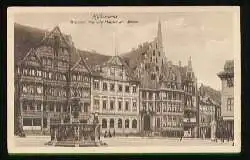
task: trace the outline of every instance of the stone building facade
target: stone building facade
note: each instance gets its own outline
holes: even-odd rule
[[[131,74],[130,70],[122,58],[118,56],[113,56],[106,62],[102,64],[95,67],[93,75],[92,90],[91,98],[92,102],[92,112],[98,113],[99,119],[101,125],[102,133],[109,132],[113,135],[138,134],[140,129],[139,108],[139,83]]]
[[[218,75],[218,76],[221,80],[222,85],[221,94],[222,95],[221,100],[221,115],[223,119],[225,129],[227,134],[224,135],[227,136],[231,138],[232,140],[234,137],[234,61],[232,60],[228,60],[227,62],[226,60],[224,67],[224,71],[219,72]]]
[[[153,41],[142,45],[135,51],[137,55],[136,61],[133,60],[129,62],[129,66],[134,70],[134,73],[140,81],[140,108],[141,128],[141,132],[150,135],[160,135],[172,137],[179,137],[183,135],[187,137],[197,137],[198,130],[197,125],[197,111],[198,107],[197,102],[197,81],[192,68],[192,62],[190,57],[187,66],[182,66],[180,62],[179,65],[173,65],[171,61],[168,61],[163,50],[163,46],[161,28],[161,24],[159,21],[158,25],[158,29],[156,37]]]

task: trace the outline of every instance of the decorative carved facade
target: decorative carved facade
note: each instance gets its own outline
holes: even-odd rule
[[[82,57],[78,57],[79,61],[76,61],[76,57],[72,57],[72,53],[76,51],[69,37],[62,34],[59,28],[55,27],[51,32],[46,35],[39,45],[31,49],[21,61],[16,64],[15,79],[15,88],[16,92],[15,97],[15,105],[17,114],[22,116],[22,121],[23,129],[27,131],[40,132],[48,132],[50,127],[50,123],[59,123],[63,121],[66,123],[72,121],[72,117],[67,114],[71,112],[71,104],[73,98],[79,98],[81,107],[81,120],[86,121],[90,111],[90,85],[91,83],[90,70]]]

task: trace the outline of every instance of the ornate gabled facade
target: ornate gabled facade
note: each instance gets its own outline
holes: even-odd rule
[[[139,111],[139,83],[132,75],[130,70],[125,62],[121,57],[117,56],[113,56],[106,62],[96,67],[93,75],[92,96],[91,94],[92,104],[92,112],[97,112],[99,116],[99,120],[101,123],[102,133],[108,133],[121,135],[130,134],[138,134],[140,126]]]
[[[161,28],[161,24],[159,21],[157,36],[151,43],[144,43],[144,45],[139,48],[139,57],[138,55],[136,64],[140,64],[131,67],[135,69],[135,74],[140,81],[140,113],[142,125],[142,132],[153,133],[168,136],[180,136],[184,134],[189,137],[197,137],[197,100],[197,82],[192,67],[191,57],[186,67],[173,65],[171,61],[167,61],[163,49]]]
[[[46,34],[41,42],[34,48],[32,48],[20,62],[16,63],[15,70],[15,88],[16,92],[15,97],[15,101],[16,115],[19,115],[24,130],[28,132],[33,132],[44,133],[49,132],[50,127],[50,123],[59,123],[63,121],[66,123],[72,121],[73,118],[69,116],[68,112],[72,112],[71,107],[72,99],[77,98],[82,107],[81,110],[83,114],[90,112],[90,71],[86,64],[82,58],[77,62],[78,57],[72,42],[70,41],[70,37],[62,34],[59,27],[55,27],[52,31]],[[86,121],[86,117],[82,116],[82,121]]]

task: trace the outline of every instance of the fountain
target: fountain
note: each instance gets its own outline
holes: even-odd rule
[[[86,147],[95,146],[106,145],[100,141],[100,125],[98,119],[98,115],[96,114],[92,115],[92,119],[90,117],[87,123],[81,123],[79,120],[79,114],[80,110],[79,99],[73,99],[72,112],[70,113],[71,121],[67,123],[65,123],[61,121],[61,123],[52,123],[50,127],[50,133],[51,139],[48,143],[48,145],[56,146],[73,147]]]

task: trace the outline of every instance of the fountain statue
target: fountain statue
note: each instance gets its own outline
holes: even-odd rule
[[[48,141],[48,145],[59,146],[77,147],[92,146],[99,146],[105,144],[101,142],[100,137],[101,133],[100,132],[100,125],[98,120],[98,116],[97,114],[91,115],[87,123],[81,123],[79,120],[80,104],[79,106],[80,99],[76,98],[72,100],[71,111],[69,115],[71,120],[69,122],[65,122],[61,121],[61,123],[57,122],[58,123],[52,123],[50,126],[50,133],[51,139],[49,143]]]

